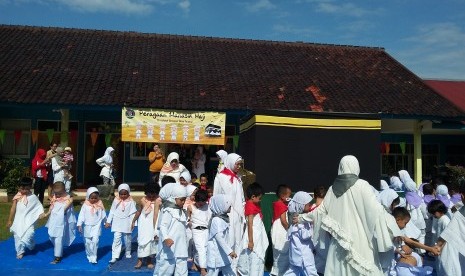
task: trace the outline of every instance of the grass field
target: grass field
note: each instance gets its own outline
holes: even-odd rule
[[[7,203],[0,203],[0,241],[3,241],[11,237],[12,235],[7,227],[7,221],[8,219],[11,206],[11,202]],[[81,200],[75,200],[73,203],[75,212],[78,213],[81,207]],[[47,218],[44,218],[39,220],[36,225],[36,228],[41,227],[46,224]],[[108,211],[112,203],[106,200],[102,200],[104,205]],[[48,210],[48,206],[46,206],[46,210]]]

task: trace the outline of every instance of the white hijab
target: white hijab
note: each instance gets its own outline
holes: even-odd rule
[[[122,190],[126,190],[129,194],[130,192],[130,188],[128,184],[124,183],[123,183],[119,185],[118,188],[118,193]]]
[[[384,190],[379,193],[379,201],[388,212],[391,213],[391,208],[390,210],[393,201],[399,196],[396,191],[390,188]]]
[[[218,194],[211,197],[209,203],[209,207],[212,213],[212,221],[215,216],[226,215],[232,203],[232,200],[229,195],[222,194]],[[210,223],[209,236],[209,240],[213,238],[216,234],[225,231],[229,227],[229,223],[228,223],[222,219],[217,219],[215,223]]]
[[[220,161],[224,163],[225,160],[228,154],[225,150],[220,150],[216,152],[217,156],[219,156],[220,160]]]
[[[403,184],[399,177],[395,176],[392,176],[390,179],[390,184],[391,182],[390,188],[395,190],[398,191],[402,191],[403,189]]]
[[[95,187],[89,187],[86,192],[86,199],[88,200],[91,194],[96,192],[99,193],[98,189]]]
[[[166,200],[170,202],[175,203],[175,199],[178,198],[187,197],[187,192],[186,187],[180,184],[176,183],[169,183],[167,184],[161,188],[159,195],[162,200]]]
[[[234,166],[238,161],[242,160],[242,157],[235,153],[229,153],[224,161],[224,163],[225,167],[232,171],[233,171],[234,167]]]
[[[186,186],[186,189],[187,197],[190,197],[197,189],[198,188],[194,185],[190,184]]]
[[[380,188],[381,192],[383,190],[389,189],[389,185],[388,184],[385,180],[381,180],[380,183]]]
[[[347,174],[354,174],[358,176],[360,172],[360,168],[359,163],[356,157],[351,155],[345,155],[340,161],[338,171],[338,175]]]
[[[177,160],[179,163],[179,154],[176,152],[171,152],[167,157],[165,164],[166,165],[171,166],[171,163],[173,160]]]
[[[400,170],[398,173],[401,180],[404,185],[406,191],[413,192],[417,192],[417,186],[416,184],[410,176],[408,172],[405,170]]]
[[[296,213],[300,214],[303,213],[305,205],[311,202],[313,198],[307,192],[299,191],[293,197],[289,203],[288,207],[288,211],[291,213]]]
[[[112,152],[115,150],[111,147],[107,147],[103,156],[101,159],[107,164],[111,164],[113,163],[113,159],[111,155],[111,151]]]
[[[180,178],[181,176],[189,185],[191,182],[191,175],[189,171],[185,170],[180,174]]]

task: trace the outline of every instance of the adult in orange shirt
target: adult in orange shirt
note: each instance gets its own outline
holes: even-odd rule
[[[157,183],[160,172],[166,160],[166,159],[158,144],[154,144],[153,149],[154,150],[150,152],[148,156],[149,163],[150,163],[149,167],[150,175],[150,181],[154,183]]]

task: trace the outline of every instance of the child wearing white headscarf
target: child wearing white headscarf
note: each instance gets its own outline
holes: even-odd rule
[[[403,184],[399,177],[397,176],[392,176],[390,179],[390,188],[395,190],[396,191],[403,191],[404,189]]]
[[[318,275],[315,264],[314,255],[313,253],[314,247],[312,239],[313,233],[313,225],[309,222],[302,222],[304,223],[290,225],[288,232],[288,237],[290,242],[289,251],[289,261],[290,265],[284,276],[296,275]],[[295,215],[301,214],[309,212],[311,204],[312,198],[307,192],[299,191],[293,197],[288,206],[289,221],[292,221],[292,217]]]
[[[230,215],[230,224],[231,228],[228,236],[230,246],[232,246],[235,252],[242,252],[242,243],[244,232],[245,220],[244,207],[245,203],[244,192],[241,179],[238,173],[242,164],[242,157],[234,153],[229,153],[225,160],[225,166],[223,170],[215,176],[213,195],[224,194],[230,196],[232,201]],[[232,267],[233,271],[236,271],[238,260],[235,258],[232,262]]]
[[[97,262],[97,251],[99,242],[99,238],[101,234],[102,224],[106,218],[106,214],[104,206],[102,202],[99,197],[99,193],[97,187],[91,187],[87,189],[86,198],[84,203],[81,208],[78,218],[77,225],[79,232],[83,234],[85,241],[85,246],[87,258],[89,263],[96,264]]]
[[[104,186],[105,185],[111,185],[111,181],[113,180],[113,173],[112,175],[113,167],[113,155],[114,149],[111,147],[107,147],[103,156],[97,159],[96,162],[102,168],[100,173],[100,177],[102,177]]]
[[[210,200],[209,205],[212,215],[210,220],[208,241],[207,244],[207,264],[208,276],[217,276],[220,272],[225,276],[235,276],[236,274],[231,265],[231,260],[237,258],[237,255],[233,248],[229,243],[229,231],[230,221],[227,213],[230,212],[232,201],[229,195],[219,194],[211,197]]]
[[[451,200],[450,199],[449,191],[447,186],[443,184],[441,184],[436,187],[436,195],[437,199],[442,201],[447,208],[448,210],[447,214],[449,217],[449,218],[453,217],[451,216],[452,212],[451,209],[453,206],[453,204]]]
[[[160,190],[159,196],[162,200],[162,205],[161,216],[159,222],[159,235],[160,239],[159,246],[154,273],[153,276],[176,275],[187,275],[187,260],[188,256],[186,231],[187,225],[187,218],[186,213],[183,207],[187,194],[186,187],[176,183],[169,183]]]
[[[112,246],[112,258],[109,263],[115,263],[120,255],[122,247],[122,238],[124,239],[125,247],[125,254],[126,258],[131,258],[131,238],[132,230],[131,225],[136,212],[137,212],[136,204],[130,195],[130,188],[128,184],[123,183],[118,186],[118,196],[113,201],[108,217],[107,221],[105,224],[105,228],[109,228],[111,224],[111,231],[114,232],[114,238]]]
[[[425,222],[428,218],[427,212],[423,213],[421,209],[426,210],[426,207],[422,197],[419,194],[416,183],[415,183],[406,170],[401,170],[398,172],[400,178],[404,185],[405,189],[406,208],[409,212],[411,217],[409,223],[413,224],[419,229],[421,233],[418,239],[420,243],[425,244],[426,227],[426,223]],[[425,253],[424,249],[419,251],[422,253]]]

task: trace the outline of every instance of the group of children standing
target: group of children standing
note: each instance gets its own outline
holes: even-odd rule
[[[137,240],[138,244],[136,270],[145,264],[149,268],[154,268],[154,275],[188,275],[188,259],[193,259],[193,268],[199,270],[201,275],[263,275],[266,251],[269,245],[260,205],[263,189],[257,182],[247,186],[244,209],[245,225],[240,253],[230,242],[230,222],[228,214],[231,210],[232,200],[228,194],[212,194],[191,182],[190,174],[182,174],[179,183],[167,175],[161,182],[162,187],[149,182],[145,187],[145,195],[138,204],[131,197],[129,184],[118,185],[118,194],[113,201],[108,216],[96,188],[91,186],[87,191],[86,198],[76,221],[73,209],[73,200],[66,192],[65,185],[61,182],[54,183],[50,208],[46,213],[36,196],[31,193],[32,183],[29,178],[24,178],[19,185],[19,192],[14,198],[8,222],[11,231],[14,235],[17,258],[22,259],[26,249],[34,248],[34,223],[40,218],[49,217],[47,224],[50,239],[54,246],[54,258],[51,263],[58,264],[63,256],[63,247],[71,245],[75,237],[76,226],[85,239],[85,250],[89,264],[97,263],[97,250],[103,225],[114,233],[111,263],[115,263],[119,258],[124,244],[126,258],[131,258],[132,231],[138,226]],[[458,188],[455,194],[447,196],[447,187],[442,183],[438,185],[432,183],[424,184],[417,190],[409,175],[402,171],[399,179],[391,178],[391,187],[398,187],[399,181],[406,194],[403,199],[384,182],[377,196],[380,202],[393,217],[403,233],[395,240],[396,248],[380,257],[385,275],[429,275],[433,269],[422,266],[425,251],[437,257],[436,269],[440,275],[462,275],[465,271],[459,257],[464,255],[465,208],[460,208],[465,200],[465,184]],[[317,245],[313,238],[313,226],[311,213],[316,210],[324,198],[326,190],[322,186],[314,190],[314,199],[307,192],[299,191],[291,198],[291,188],[281,184],[276,191],[278,199],[273,205],[273,217],[271,235],[273,251],[273,264],[271,275],[324,275],[327,245]],[[324,239],[318,239],[324,243],[331,239],[329,235]],[[233,259],[238,259],[236,268],[232,266]],[[156,263],[151,262],[156,255]]]

